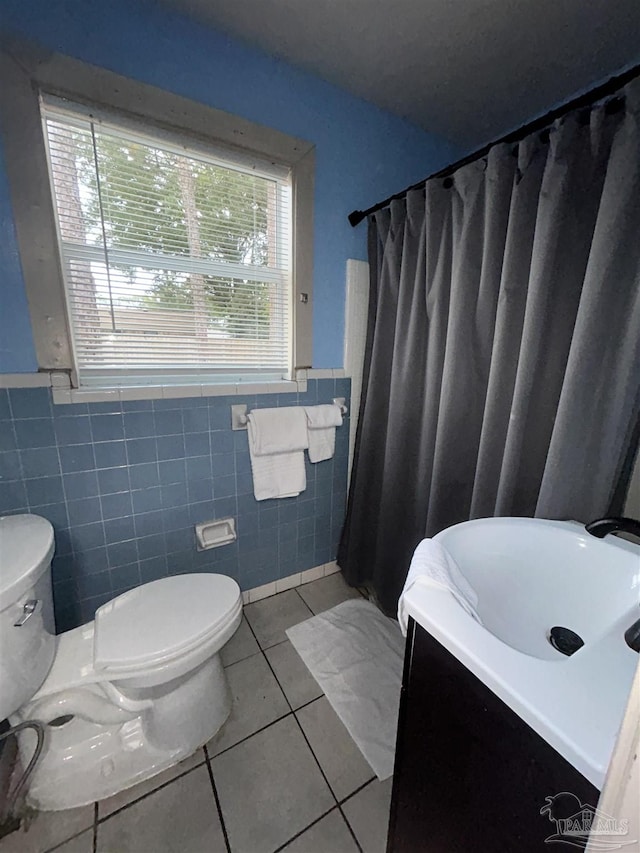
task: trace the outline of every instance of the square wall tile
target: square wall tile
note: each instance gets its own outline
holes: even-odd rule
[[[96,464],[96,468],[109,468],[121,466],[127,464],[127,454],[125,446],[125,441],[113,441],[109,442],[104,442],[96,444],[94,449]]]
[[[64,494],[62,476],[43,477],[26,481],[26,489],[28,502],[30,506],[58,503],[64,500]]]
[[[50,447],[56,444],[55,434],[52,420],[48,418],[33,418],[24,420],[14,420],[14,425],[16,440],[16,446],[20,449]]]
[[[158,452],[157,443],[155,438],[140,438],[138,439],[127,439],[126,443],[126,447],[128,463],[132,465],[157,461],[158,457]]]
[[[108,519],[104,521],[105,537],[107,544],[124,541],[135,538],[135,526],[133,516],[112,519]]]
[[[132,490],[143,489],[153,486],[156,486],[160,484],[158,462],[148,462],[150,463],[135,464],[128,467],[130,486]]]
[[[60,474],[60,464],[57,447],[47,447],[43,448],[37,448],[25,449],[14,453],[18,461],[18,472],[21,463],[23,476],[27,479]]]
[[[127,491],[114,494],[102,494],[101,501],[103,520],[124,517],[132,515],[132,498],[131,493]]]
[[[102,511],[99,497],[87,497],[80,500],[67,501],[67,511],[70,526],[77,526],[102,521]]]
[[[11,412],[14,419],[51,418],[51,396],[49,388],[14,388],[8,390],[8,395],[11,407]]]
[[[67,500],[78,500],[98,495],[98,481],[96,471],[87,471],[65,474],[63,476],[63,481],[64,489]]]
[[[126,438],[134,438],[151,437],[155,436],[155,425],[153,411],[125,411],[123,418],[124,430]]]
[[[127,467],[123,466],[121,467],[100,469],[97,476],[100,494],[110,494],[129,490],[130,486],[129,479],[129,471]]]
[[[96,468],[96,461],[94,453],[94,446],[91,444],[81,444],[62,447],[59,448],[61,466],[64,473],[68,473],[92,470]]]
[[[94,442],[121,440],[125,438],[123,416],[119,412],[112,414],[92,414],[90,418],[91,424],[92,437]]]

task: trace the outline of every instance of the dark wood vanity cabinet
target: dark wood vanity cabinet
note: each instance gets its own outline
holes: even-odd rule
[[[599,791],[539,736],[473,674],[414,621],[410,620],[405,659],[387,853],[541,853],[552,850],[577,850],[564,842],[544,843],[556,831],[556,824],[540,812],[547,798],[566,791],[575,795],[582,804],[597,805]],[[555,816],[569,817],[561,811],[572,804],[569,797],[556,801]]]

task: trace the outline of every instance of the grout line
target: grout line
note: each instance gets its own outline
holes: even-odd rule
[[[365,788],[377,779],[377,778],[374,774],[373,776],[341,800],[340,799],[339,805],[340,807],[357,794],[361,792]]]
[[[298,587],[295,587],[294,590],[297,594],[300,599],[307,608],[311,614],[313,616],[318,615],[313,612],[313,611],[306,601],[304,599],[300,593]],[[320,578],[317,580],[321,580]]]
[[[294,714],[307,707],[322,698],[326,696],[323,692],[321,695],[314,698],[293,709]]]
[[[193,767],[189,768],[180,774],[161,784],[157,787],[115,810],[102,818],[98,817],[98,803],[96,803],[96,827],[127,809],[170,785],[174,782],[182,778],[207,763],[204,759]]]
[[[94,804],[94,819],[93,823],[92,844],[92,853],[97,853],[97,847],[98,825],[98,804],[97,800]]]
[[[275,850],[274,853],[279,853],[291,843],[302,835],[308,830],[334,811],[338,811],[338,807],[332,806],[330,809],[321,814],[321,815],[290,838],[282,845]]]
[[[220,756],[225,754],[235,747],[243,743],[255,735],[263,732],[270,727],[288,717],[291,713],[289,710],[288,712],[273,720],[264,726],[244,737],[238,741],[222,750],[214,755],[211,756],[209,760],[213,761]]]
[[[208,751],[205,744],[204,750],[206,761],[205,761],[213,793],[224,838],[227,853],[231,853],[231,849],[225,822],[214,778],[209,756]]]
[[[347,827],[352,838],[358,849],[359,853],[363,853],[363,850],[355,833],[350,823],[347,819],[344,813],[341,805],[339,805],[338,809]]]
[[[263,656],[290,709],[289,713],[277,719],[233,745],[217,754],[221,755],[258,733],[263,731],[291,714],[300,731],[327,787],[336,804],[317,818],[278,848],[274,853],[278,853],[286,847],[292,841],[297,838],[334,810],[339,812],[347,827],[349,832],[353,839],[359,853],[363,853],[362,848],[341,807],[341,802],[337,798],[311,745],[297,717],[296,712],[320,699],[324,694],[311,700],[298,708],[293,708],[266,654],[268,649],[281,644],[284,640],[265,649],[261,648],[258,649]],[[213,785],[213,773],[210,764],[211,759],[208,754],[208,750],[204,750],[207,757],[207,762],[211,775],[211,780]],[[252,634],[260,646],[255,632],[248,618],[247,623]],[[372,779],[348,796],[352,796],[372,781]],[[231,853],[228,842],[225,832],[228,853]],[[310,611],[309,605],[300,597]],[[223,815],[219,807],[221,819]]]
[[[261,649],[268,665],[290,708],[294,719],[335,802],[337,809],[345,823],[359,853],[363,853],[362,847],[342,809],[341,802],[337,798],[333,790],[297,716],[297,712],[313,702],[317,701],[325,696],[324,691],[321,697],[317,697],[304,705],[296,709],[293,708],[265,652],[267,650]],[[348,796],[352,796],[372,781],[374,777]],[[319,818],[304,829],[293,838],[296,838],[317,822]],[[308,604],[304,600],[298,593],[299,596],[305,605],[310,609]],[[255,635],[248,619],[247,621],[251,631]],[[293,839],[289,839],[288,844]],[[294,591],[298,592],[297,587]]]
[[[253,657],[261,652],[261,650],[259,647],[258,650],[251,653],[239,659],[227,664],[223,664],[223,669],[227,669],[239,663],[247,660]]]
[[[359,852],[363,853],[362,849],[351,827],[342,811],[340,804],[327,777],[297,716],[296,712],[293,708],[280,683],[274,670],[265,653],[265,658],[270,669],[288,704],[291,709],[293,717],[303,737],[329,791],[334,800],[337,808],[345,822]],[[301,831],[303,832],[318,821],[314,822]],[[317,697],[316,701],[323,697]],[[288,843],[293,839],[289,839]]]

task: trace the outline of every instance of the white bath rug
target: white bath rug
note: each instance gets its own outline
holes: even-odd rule
[[[348,600],[287,630],[287,635],[380,781],[393,775],[396,734],[404,652],[404,641],[397,622],[386,617],[370,602],[362,600]]]

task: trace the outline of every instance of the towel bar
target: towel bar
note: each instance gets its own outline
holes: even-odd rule
[[[248,417],[247,404],[238,404],[231,406],[231,420],[232,430],[243,430],[247,429]],[[343,417],[348,414],[348,408],[344,397],[333,398],[332,403],[338,406]]]

